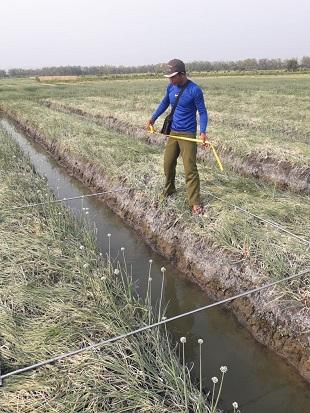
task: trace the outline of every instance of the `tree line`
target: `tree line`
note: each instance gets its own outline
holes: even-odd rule
[[[163,71],[163,64],[150,64],[152,65],[128,66],[114,66],[110,65],[92,66],[58,66],[46,67],[35,69],[12,68],[7,71],[0,69],[0,77],[18,77],[41,76],[87,76],[100,75],[127,74],[140,74],[144,73],[155,74],[161,74]],[[304,56],[299,60],[295,58],[289,59],[256,59],[252,58],[235,61],[196,61],[187,63],[187,70],[190,72],[237,71],[277,70],[298,71],[296,70],[310,69],[310,56]]]

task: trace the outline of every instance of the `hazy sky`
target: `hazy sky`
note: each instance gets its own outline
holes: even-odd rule
[[[310,55],[310,30],[309,26],[310,0],[148,0],[17,0],[2,0],[0,7],[0,70],[16,67],[31,68],[56,65],[135,65],[164,62],[176,56],[187,62],[195,60],[235,60],[250,57],[258,58],[265,57],[269,58],[276,57],[284,58]]]

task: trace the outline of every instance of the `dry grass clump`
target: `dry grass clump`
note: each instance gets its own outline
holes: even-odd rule
[[[114,273],[96,249],[94,239],[83,222],[76,220],[63,205],[51,204],[37,208],[9,211],[11,206],[53,199],[44,180],[35,173],[18,148],[0,130],[0,271],[0,362],[2,374],[63,353],[115,336],[147,324],[154,319],[150,307],[140,298],[135,296],[130,280],[118,262],[112,264],[120,269]],[[7,378],[0,389],[0,411],[5,413],[64,412],[153,412],[208,411],[208,407],[193,387],[186,372],[186,397],[184,393],[184,375],[174,351],[159,330],[153,329],[103,348],[87,352],[23,375]]]
[[[56,82],[60,81],[65,82],[75,81],[79,79],[79,76],[71,76],[61,75],[59,76],[40,76],[36,77],[36,81],[37,80],[40,82]]]

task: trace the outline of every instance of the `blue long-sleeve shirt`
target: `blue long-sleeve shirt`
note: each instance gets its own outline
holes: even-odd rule
[[[208,122],[208,115],[204,100],[203,93],[200,87],[193,82],[189,80],[187,85],[180,98],[173,116],[171,129],[178,132],[196,133],[197,127],[196,113],[199,112],[200,128],[200,132],[205,134]],[[171,105],[172,108],[176,98],[182,87],[169,84],[166,91],[166,94],[156,110],[152,115],[152,120],[154,121]]]

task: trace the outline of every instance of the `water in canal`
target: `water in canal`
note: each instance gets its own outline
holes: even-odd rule
[[[225,308],[216,307],[206,311],[171,322],[167,326],[176,341],[182,336],[186,336],[186,362],[195,362],[193,373],[198,375],[198,338],[203,338],[203,366],[204,384],[211,387],[211,377],[220,375],[219,368],[223,365],[229,366],[225,378],[220,407],[226,411],[232,411],[231,402],[237,401],[242,413],[305,413],[310,411],[310,396],[309,385],[289,366],[279,357],[255,341],[248,332],[238,323],[233,315]],[[161,281],[160,269],[163,265],[167,269],[164,293],[164,299],[167,306],[167,316],[172,316],[210,303],[208,296],[195,285],[186,279],[184,275],[171,266],[167,260],[153,251],[137,234],[99,200],[94,197],[67,202],[76,215],[85,214],[85,208],[89,208],[87,218],[91,228],[97,227],[97,246],[104,254],[107,250],[107,234],[112,233],[111,246],[112,256],[116,256],[121,247],[125,247],[127,264],[132,266],[139,294],[145,296],[147,275],[149,266],[149,259],[153,259],[152,274],[152,291],[153,297],[159,296]],[[37,144],[29,140],[5,118],[0,118],[0,125],[21,147],[30,158],[38,173],[46,177],[49,186],[58,198],[78,196],[89,193],[88,188],[72,177],[59,165]]]

